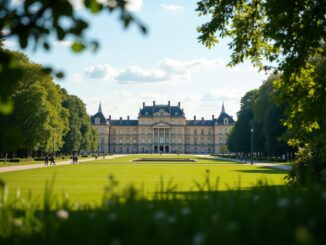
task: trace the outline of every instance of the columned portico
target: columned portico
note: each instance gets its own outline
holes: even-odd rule
[[[171,148],[170,143],[170,128],[168,127],[153,127],[153,138],[152,143],[153,141],[152,148],[154,153],[169,153]]]

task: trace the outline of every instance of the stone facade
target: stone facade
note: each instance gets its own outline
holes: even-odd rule
[[[169,101],[167,105],[156,105],[154,100],[152,106],[147,106],[143,102],[143,106],[140,110],[136,121],[129,118],[115,120],[110,118],[105,118],[102,112],[101,103],[97,113],[91,117],[91,121],[98,131],[99,139],[99,153],[180,153],[203,154],[209,154],[220,153],[226,149],[226,141],[229,130],[234,126],[234,119],[226,113],[223,104],[221,113],[216,119],[213,115],[211,120],[199,119],[187,120],[179,102],[177,106],[172,106]]]

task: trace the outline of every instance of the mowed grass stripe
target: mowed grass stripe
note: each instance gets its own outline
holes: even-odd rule
[[[19,171],[0,174],[0,178],[8,184],[10,193],[11,201],[15,196],[16,190],[20,189],[23,196],[26,196],[30,189],[34,198],[41,199],[44,193],[45,183],[55,176],[54,193],[61,198],[63,192],[68,193],[71,201],[75,201],[93,203],[99,203],[103,195],[104,188],[109,184],[108,176],[114,176],[118,183],[117,191],[121,191],[131,185],[133,185],[137,188],[144,187],[144,191],[149,195],[159,190],[162,177],[165,185],[173,178],[173,184],[177,185],[178,191],[193,191],[196,189],[195,181],[200,183],[204,182],[207,169],[213,186],[217,177],[220,179],[219,190],[225,190],[229,188],[238,188],[240,179],[241,188],[249,188],[256,184],[258,181],[263,179],[274,185],[283,185],[286,171],[267,168],[263,167],[229,163],[212,159],[205,159],[193,156],[192,157],[199,161],[195,163],[154,163],[134,163],[129,161],[141,157],[138,155],[112,159],[106,159],[75,165],[69,165]]]

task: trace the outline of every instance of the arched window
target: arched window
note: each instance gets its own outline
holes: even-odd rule
[[[227,125],[228,123],[228,118],[224,118],[224,124]]]

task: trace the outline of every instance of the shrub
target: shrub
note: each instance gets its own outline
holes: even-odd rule
[[[12,158],[7,161],[9,162],[19,162],[23,161],[19,158]]]

